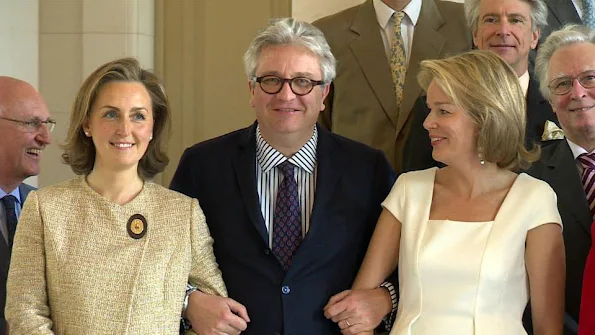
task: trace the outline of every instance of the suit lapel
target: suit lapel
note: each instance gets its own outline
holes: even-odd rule
[[[317,149],[317,176],[315,194],[315,198],[311,215],[310,223],[310,229],[308,235],[314,235],[324,223],[323,217],[332,206],[333,202],[336,198],[334,193],[339,177],[341,169],[340,162],[337,161],[337,156],[333,155],[335,143],[329,132],[318,126],[319,132],[319,141]]]
[[[438,30],[445,23],[436,5],[433,1],[427,1],[423,0],[420,15],[416,26],[415,27],[411,52],[405,82],[405,87],[397,125],[397,134],[403,129],[404,125],[410,114],[416,100],[421,92],[421,88],[417,82],[417,75],[419,71],[421,61],[427,59],[433,59],[438,58],[445,43],[445,39]]]
[[[561,140],[554,149],[551,157],[544,157],[544,163],[552,170],[551,177],[551,186],[556,192],[558,197],[582,225],[586,233],[590,236],[592,219],[588,205],[585,196],[577,197],[578,194],[583,195],[584,191],[578,170],[571,150],[566,140]]]
[[[358,35],[352,42],[350,47],[368,82],[381,104],[385,112],[395,127],[398,125],[397,107],[396,100],[390,67],[387,59],[382,38],[379,31],[379,27],[372,0],[367,0],[360,8],[352,24],[351,29],[354,33]]]
[[[562,25],[566,23],[573,22],[582,22],[571,0],[549,0],[547,2],[548,8],[550,12],[558,21]]]
[[[256,124],[245,131],[245,136],[239,146],[238,154],[233,159],[234,172],[238,181],[238,187],[249,217],[259,234],[267,246],[269,240],[263,216],[260,210],[260,204],[257,191],[256,180],[256,140],[255,136]]]
[[[28,195],[33,188],[23,183],[19,185],[20,198],[21,204],[21,208],[24,203]]]
[[[312,240],[320,237],[325,239],[327,235],[323,231],[329,225],[327,213],[336,201],[335,192],[341,169],[337,156],[332,154],[336,143],[329,133],[322,127],[318,125],[319,136],[316,156],[317,157],[315,198],[310,219],[310,228],[301,245],[298,249],[291,267],[288,273],[294,273],[298,272],[311,261],[313,256],[308,253],[308,245],[313,244]]]
[[[527,139],[535,140],[535,143],[539,143],[545,127],[546,120],[553,118],[553,114],[548,104],[539,91],[539,84],[531,78],[528,86],[526,98],[526,135]]]

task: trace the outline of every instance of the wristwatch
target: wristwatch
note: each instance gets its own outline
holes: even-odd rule
[[[187,284],[185,297],[183,302],[182,311],[182,325],[184,329],[185,330],[189,330],[193,327],[192,326],[190,322],[186,317],[186,313],[188,305],[188,302],[190,294],[198,290],[197,288],[189,284]]]

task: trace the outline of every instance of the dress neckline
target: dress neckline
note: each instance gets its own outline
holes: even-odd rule
[[[445,219],[429,219],[429,209],[427,215],[428,221],[446,221],[466,223],[475,222],[496,222],[503,211],[503,209],[509,204],[507,203],[514,200],[509,200],[512,192],[518,187],[518,184],[522,184],[522,180],[529,176],[525,172],[520,172],[516,177],[499,207],[494,220],[490,221],[457,221]],[[437,167],[432,167],[433,171],[431,183],[432,186],[431,189],[430,199],[433,199],[434,187],[435,182],[436,174],[439,168]],[[430,202],[430,208],[431,206],[431,200]]]

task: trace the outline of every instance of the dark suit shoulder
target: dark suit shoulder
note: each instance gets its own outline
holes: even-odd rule
[[[564,139],[559,139],[561,140],[557,140],[547,141],[550,142],[547,146],[543,147],[541,151],[540,162],[549,163],[550,161],[558,150],[564,149],[563,146],[567,146],[568,144],[566,140]]]
[[[29,193],[34,190],[36,190],[38,189],[34,187],[25,183],[21,183],[19,186],[19,190],[22,204],[25,201]]]
[[[334,133],[328,133],[330,137],[336,143],[335,150],[341,150],[351,155],[356,154],[359,156],[364,155],[369,156],[382,155],[384,158],[384,154],[381,150],[375,149],[366,144],[362,143]]]
[[[186,150],[185,154],[191,154],[198,153],[202,154],[210,152],[218,152],[227,149],[231,147],[237,147],[241,143],[246,140],[251,130],[252,126],[245,128],[236,130],[226,134],[207,140],[197,143],[190,147]]]
[[[558,151],[559,150],[564,150],[563,145],[567,145],[566,140],[555,140],[551,141],[548,141],[548,145],[542,147],[541,152],[540,159],[532,164],[527,171],[528,174],[534,177],[542,180],[549,181],[549,176],[550,168],[553,164],[553,158]]]

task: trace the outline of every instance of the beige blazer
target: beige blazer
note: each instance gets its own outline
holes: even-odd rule
[[[91,189],[82,177],[30,193],[24,206],[16,233],[8,279],[6,317],[12,334],[178,334],[181,311],[187,281],[194,283],[204,292],[226,296],[227,293],[212,250],[212,242],[204,216],[196,200],[149,182],[145,183],[141,193],[126,205],[115,205]],[[145,235],[137,240],[128,234],[128,221],[133,214],[141,214],[147,222]]]
[[[445,1],[431,0],[423,0],[420,15],[415,29],[408,69],[406,76],[402,107],[398,111],[392,78],[372,0],[368,0],[362,4],[324,18],[313,23],[323,31],[338,62],[337,75],[325,104],[326,108],[321,114],[319,121],[326,127],[336,133],[364,143],[383,151],[398,173],[402,165],[402,153],[409,130],[410,113],[415,101],[422,92],[416,78],[421,60],[440,58],[471,49],[471,35],[466,26],[462,4]]]

